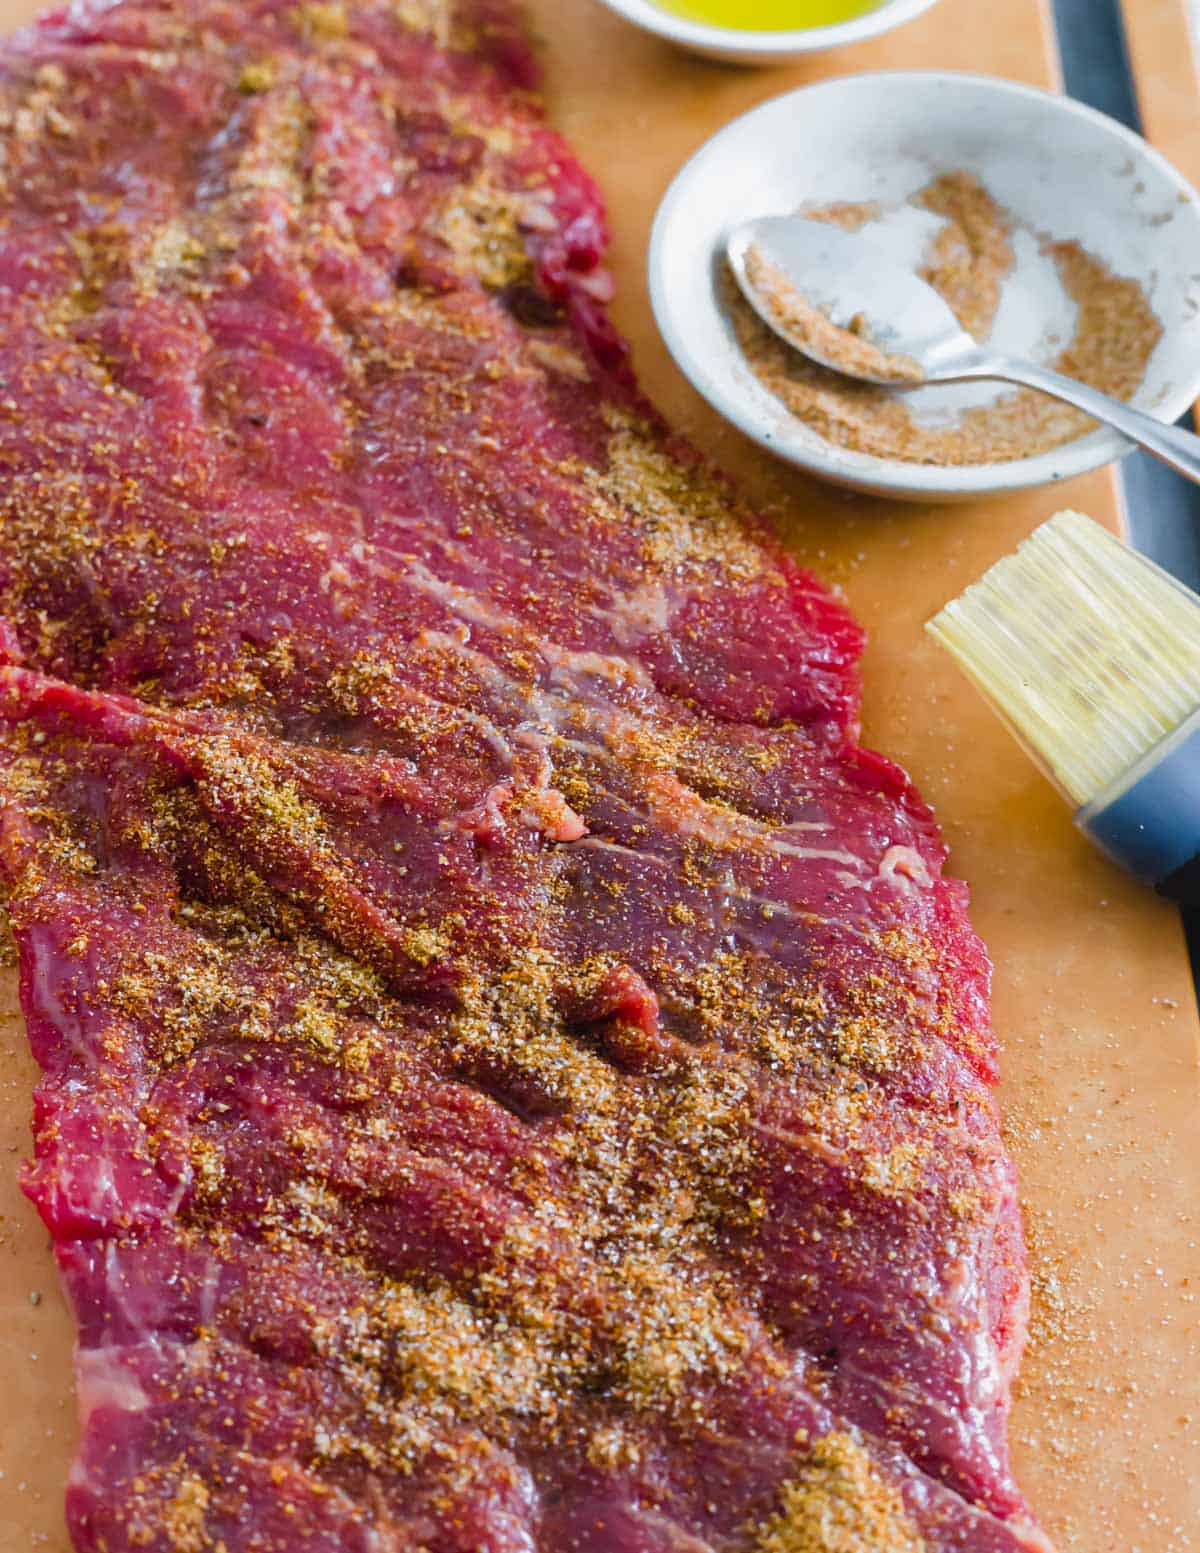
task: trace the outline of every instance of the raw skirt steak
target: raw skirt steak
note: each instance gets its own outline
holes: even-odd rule
[[[505,1],[94,0],[50,15],[0,56],[0,834],[30,1039],[43,1069],[27,1188],[49,1227],[77,1324],[82,1441],[67,1493],[75,1548],[118,1553],[996,1553],[1045,1549],[1008,1471],[1005,1425],[1026,1319],[1026,1265],[1011,1168],[998,1134],[986,966],[930,813],[899,769],[856,744],[858,628],[639,398],[605,311],[604,219],[591,182],[538,115],[528,49]]]

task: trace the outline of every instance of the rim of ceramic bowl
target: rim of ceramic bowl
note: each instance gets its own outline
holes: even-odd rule
[[[865,40],[913,19],[936,4],[939,0],[880,0],[872,10],[846,21],[799,28],[755,31],[690,20],[667,11],[652,0],[600,0],[610,10],[650,32],[681,46],[707,50],[721,50],[728,54],[767,54],[792,55],[841,47]]]
[[[661,201],[652,226],[648,254],[649,295],[656,322],[675,364],[715,410],[772,455],[836,484],[870,494],[910,500],[945,501],[1000,494],[1053,484],[1095,471],[1125,456],[1135,446],[1107,426],[1050,450],[1019,459],[978,465],[931,465],[869,455],[846,456],[845,451],[816,434],[812,446],[782,448],[771,422],[754,408],[748,396],[727,385],[691,347],[667,302],[667,231],[679,201],[687,196],[689,174],[720,138],[787,101],[835,89],[869,89],[872,83],[884,81],[926,90],[950,80],[970,84],[992,92],[1046,103],[1055,111],[1088,121],[1100,132],[1126,147],[1141,163],[1155,166],[1191,208],[1200,215],[1200,194],[1166,158],[1140,136],[1101,111],[1051,91],[981,73],[942,70],[916,71],[897,70],[859,73],[829,78],[777,95],[733,119],[708,139],[679,169]],[[1165,424],[1172,424],[1200,399],[1200,357],[1192,374],[1173,382],[1149,413]]]

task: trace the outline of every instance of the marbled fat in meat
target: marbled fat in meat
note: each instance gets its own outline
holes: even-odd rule
[[[1010,1475],[1005,1433],[1028,1284],[1012,1168],[999,1139],[986,963],[930,813],[900,769],[857,745],[859,628],[640,397],[606,311],[605,220],[594,186],[538,113],[531,53],[506,1],[93,0],[47,16],[0,55],[0,835],[30,1040],[43,1069],[27,1188],[50,1229],[79,1330],[80,1451],[67,1492],[77,1550],[231,1553],[1003,1553],[1046,1548]]]

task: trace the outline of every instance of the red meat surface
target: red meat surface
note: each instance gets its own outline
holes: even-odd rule
[[[505,0],[282,4],[279,0],[90,0],[18,36],[0,54],[0,836],[30,1040],[43,1069],[27,1188],[49,1228],[77,1323],[82,1442],[67,1494],[75,1548],[107,1553],[1008,1553],[1046,1548],[1009,1473],[1005,1423],[1027,1315],[1027,1277],[1012,1168],[999,1138],[985,958],[930,813],[899,768],[857,745],[859,628],[640,397],[605,311],[604,218],[593,184],[538,114],[531,57]]]

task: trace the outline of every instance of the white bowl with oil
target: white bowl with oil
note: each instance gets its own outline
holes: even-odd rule
[[[709,58],[748,65],[781,64],[813,53],[849,46],[898,27],[932,7],[938,0],[876,0],[843,20],[816,22],[808,25],[759,27],[723,25],[682,14],[689,10],[703,11],[712,7],[667,1],[672,7],[650,0],[601,0],[609,9],[638,26],[678,46]],[[828,0],[811,7],[817,14],[844,9]],[[753,20],[755,0],[740,0],[741,9]],[[806,0],[793,0],[792,10],[802,15],[807,7]]]
[[[942,173],[972,173],[1028,233],[1080,244],[1114,274],[1138,281],[1164,329],[1132,404],[1170,423],[1200,397],[1200,196],[1142,139],[1107,117],[1068,99],[996,78],[949,72],[884,72],[828,80],[776,98],[727,125],[685,165],[664,197],[654,224],[649,253],[649,289],[657,323],[676,362],[700,393],[722,414],[768,451],[837,485],[917,501],[949,501],[1049,484],[1101,467],[1131,450],[1119,435],[1103,427],[1045,453],[995,463],[946,466],[883,458],[835,445],[795,416],[756,378],[737,341],[721,281],[727,235],[745,220],[842,202],[896,208]],[[1012,355],[1031,354],[1026,342],[1001,335],[1002,309],[991,342]],[[1039,306],[1039,293],[1033,288],[1013,316]],[[955,395],[957,385],[920,390],[920,394]],[[968,404],[977,402],[979,385],[961,385]],[[1042,334],[1051,341],[1058,321],[1047,317]],[[1037,321],[1024,316],[1022,327],[1038,334]],[[1013,390],[996,383],[995,397]]]

